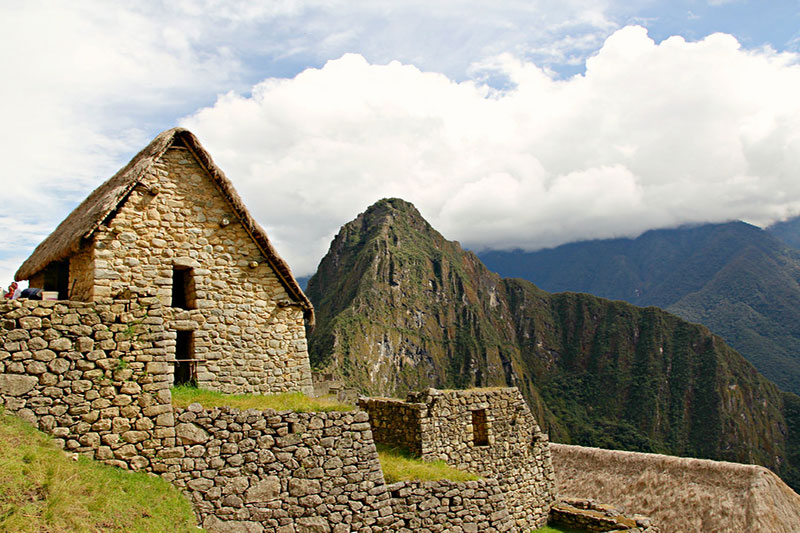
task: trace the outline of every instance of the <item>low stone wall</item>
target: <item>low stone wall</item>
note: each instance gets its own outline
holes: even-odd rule
[[[392,530],[401,533],[419,532],[423,533],[436,532],[492,533],[515,530],[513,518],[507,510],[504,497],[497,481],[493,479],[466,482],[440,481],[425,481],[400,482],[388,486],[396,520]]]
[[[393,521],[392,508],[369,426],[367,414],[361,411],[348,412],[306,413],[249,410],[245,411],[228,408],[205,409],[197,403],[186,409],[176,409],[178,447],[174,456],[166,459],[157,468],[163,477],[185,491],[191,499],[204,527],[210,530],[273,531],[325,531],[338,532],[361,531],[381,531]]]
[[[123,468],[148,469],[157,461],[159,451],[175,446],[174,425],[169,387],[170,369],[167,364],[161,310],[154,297],[106,304],[13,300],[0,301],[0,405],[55,437],[57,443],[65,448]]]
[[[369,413],[369,419],[375,441],[384,444],[405,449],[418,457],[422,455],[422,437],[421,432],[425,430],[426,425],[427,405],[420,403],[408,403],[398,399],[378,398],[359,398],[358,403],[359,407]]]
[[[171,406],[171,352],[174,336],[164,329],[164,311],[155,297],[103,303],[56,302],[16,300],[0,302],[0,405],[54,436],[60,446],[118,467],[155,472],[182,489],[190,498],[203,526],[210,531],[368,533],[386,531],[522,531],[529,524],[517,522],[507,502],[509,487],[528,488],[534,479],[548,479],[541,461],[540,439],[511,452],[514,468],[497,470],[510,477],[462,484],[445,481],[399,485],[395,499],[387,492],[366,411],[309,413],[202,408],[198,403],[181,410]],[[431,404],[403,406],[403,402],[390,402],[401,415],[400,426],[378,426],[398,438],[404,435],[431,446],[422,433],[436,418],[420,418],[431,411]],[[495,420],[492,427],[504,438],[508,431]],[[495,456],[507,462],[507,457],[496,447]],[[519,406],[503,403],[498,409],[508,410]],[[372,405],[388,405],[386,400],[376,400]],[[517,429],[531,429],[525,421]],[[534,506],[528,513],[540,513]]]

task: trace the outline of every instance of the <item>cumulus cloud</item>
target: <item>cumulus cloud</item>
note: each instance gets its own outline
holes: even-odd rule
[[[299,275],[311,273],[340,225],[381,197],[398,196],[413,202],[446,237],[477,247],[534,249],[579,239],[634,235],[651,228],[740,218],[762,224],[800,212],[800,68],[797,54],[743,50],[732,36],[717,33],[695,43],[675,37],[656,44],[642,27],[627,27],[613,34],[587,63],[585,74],[561,81],[531,62],[506,54],[474,66],[475,77],[503,77],[508,87],[500,91],[476,80],[457,81],[401,63],[373,64],[353,53],[288,79],[267,79],[254,87],[250,96],[229,92],[213,105],[183,119],[232,178],[258,219],[264,224]]]
[[[601,207],[615,212],[611,199],[589,211],[595,218],[545,219],[544,214],[565,209],[581,194],[608,184],[650,209],[657,171],[641,162],[654,154],[672,164],[669,145],[676,136],[654,141],[658,127],[627,136],[614,130],[642,123],[626,116],[613,120],[612,109],[648,115],[642,100],[613,99],[611,91],[642,68],[641,84],[648,68],[680,70],[666,65],[669,47],[639,40],[642,65],[607,44],[584,78],[558,79],[581,68],[615,29],[638,15],[648,15],[648,25],[659,19],[658,6],[647,0],[511,0],[503,3],[474,0],[352,2],[348,0],[150,0],[131,2],[29,0],[4,4],[1,26],[0,69],[5,77],[0,87],[0,155],[5,201],[0,207],[0,231],[8,237],[0,256],[0,278],[10,277],[19,255],[25,255],[92,189],[110,176],[159,131],[173,126],[181,115],[201,127],[204,141],[227,131],[228,142],[215,143],[213,152],[237,184],[256,195],[249,202],[271,206],[261,217],[299,272],[311,272],[335,228],[380,196],[395,195],[414,199],[440,228],[476,246],[553,243],[591,221],[596,234],[608,234],[619,222],[598,222]],[[796,161],[785,145],[796,125],[792,104],[772,112],[770,100],[782,105],[789,97],[759,88],[767,84],[724,69],[734,87],[720,89],[724,97],[709,105],[739,108],[732,95],[752,100],[759,111],[738,110],[726,125],[740,126],[747,145],[738,146],[729,130],[718,136],[724,144],[700,143],[694,157],[716,171],[723,162],[733,168],[754,164],[756,170],[731,174],[735,190],[782,195],[786,210],[794,193],[783,175]],[[732,60],[794,92],[790,74],[795,56],[729,50]],[[520,229],[494,205],[476,205],[481,195],[515,201],[517,211],[536,204],[540,217],[519,220],[540,227],[535,233]],[[652,119],[688,123],[659,110],[659,95],[650,102]],[[665,223],[692,218],[665,205],[660,220]],[[702,108],[694,123],[709,124],[713,114]],[[614,72],[615,53],[633,64]],[[482,213],[482,224],[467,224],[471,212]],[[285,194],[283,201],[261,196],[268,190]],[[706,157],[704,147],[734,155]],[[696,59],[701,43],[684,43]],[[709,96],[693,91],[701,108]],[[725,205],[744,201],[734,193]],[[765,188],[767,176],[773,176],[773,189]],[[301,190],[312,183],[318,194]],[[652,83],[667,83],[659,73]],[[689,101],[682,112],[693,115]],[[322,205],[326,194],[334,206]],[[697,173],[702,163],[688,165]]]
[[[358,51],[375,63],[399,59],[464,80],[469,62],[507,50],[530,53],[546,63],[590,54],[591,43],[614,29],[605,0],[575,1],[536,0],[489,3],[473,0],[449,0],[432,4],[421,0],[360,2],[317,0],[149,0],[127,3],[86,0],[63,2],[30,0],[5,3],[0,21],[0,68],[4,77],[0,89],[0,158],[3,162],[2,183],[7,201],[0,205],[0,233],[18,235],[8,246],[24,243],[20,251],[27,252],[87,194],[109,176],[157,132],[175,125],[177,118],[214,102],[218,95],[232,90],[243,94],[256,82],[270,76],[290,76],[349,51]],[[11,273],[0,267],[0,277]],[[560,42],[546,46],[552,38]]]

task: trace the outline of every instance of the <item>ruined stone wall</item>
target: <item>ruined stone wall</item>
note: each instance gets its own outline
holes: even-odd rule
[[[401,533],[422,533],[452,531],[467,533],[492,533],[506,531],[514,531],[514,521],[507,509],[505,499],[497,481],[493,478],[479,481],[457,482],[444,480],[436,481],[408,481],[395,483],[387,487],[391,495],[392,506],[396,520],[392,530]]]
[[[359,407],[369,413],[371,429],[376,442],[402,448],[418,456],[422,456],[422,440],[420,431],[427,412],[427,405],[418,403],[408,403],[401,400],[382,398],[359,398],[358,403]]]
[[[211,529],[220,528],[222,520],[226,527],[250,528],[242,531],[257,531],[255,523],[269,531],[328,531],[338,532],[361,531],[382,531],[393,522],[392,508],[365,412],[304,413],[229,409],[229,408],[204,409],[197,403],[188,408],[176,410],[178,440],[182,446],[180,454],[165,460],[159,469],[164,477],[186,492],[193,502],[204,526]]]
[[[187,148],[171,147],[142,180],[112,219],[94,234],[94,262],[82,262],[94,281],[91,293],[95,300],[108,297],[119,298],[131,293],[156,295],[164,307],[165,328],[173,334],[166,349],[174,355],[175,331],[191,331],[198,386],[230,393],[252,392],[269,393],[300,390],[310,394],[312,383],[305,334],[303,311],[292,299],[256,244],[235,216],[233,210],[208,177],[204,169]],[[195,299],[189,310],[172,308],[174,266],[191,270]]]
[[[406,406],[423,405],[417,429],[410,427],[402,409],[394,403],[365,401],[359,405],[370,413],[384,430],[375,432],[376,442],[391,445],[405,445],[409,435],[418,430],[420,456],[427,460],[441,459],[458,469],[475,473],[484,477],[497,479],[516,526],[521,530],[537,527],[545,523],[551,505],[555,497],[554,478],[547,435],[541,432],[522,396],[516,388],[496,388],[458,391],[441,391],[434,389],[408,394]]]
[[[57,443],[65,448],[123,468],[148,469],[157,461],[159,450],[171,448],[175,443],[169,384],[169,366],[167,362],[160,307],[156,298],[107,304],[13,300],[0,301],[0,405],[55,437]]]

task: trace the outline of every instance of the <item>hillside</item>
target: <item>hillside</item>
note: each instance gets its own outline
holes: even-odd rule
[[[463,250],[457,242],[447,241],[424,220],[412,204],[396,199],[379,201],[341,229],[308,285],[307,293],[315,305],[318,323],[308,338],[312,365],[342,375],[349,383],[370,394],[397,395],[411,388],[516,385],[523,391],[537,417],[554,440],[567,443],[758,463],[772,468],[797,487],[800,483],[793,466],[800,462],[800,409],[792,409],[796,396],[782,393],[731,348],[701,325],[692,324],[654,307],[645,309],[584,294],[550,294],[521,279],[503,279],[488,270],[475,254]]]
[[[766,231],[792,248],[800,250],[800,215],[781,222],[778,222],[766,228]]]
[[[702,323],[721,336],[755,365],[758,370],[785,390],[800,394],[800,253],[773,235],[782,234],[788,241],[794,230],[800,240],[800,227],[788,223],[771,233],[742,222],[649,231],[635,239],[616,239],[571,243],[556,248],[534,252],[486,252],[479,255],[487,267],[503,276],[527,279],[545,290],[584,292],[607,298],[623,300],[641,306],[655,305],[690,321]]]
[[[181,532],[198,531],[190,503],[178,490],[162,479],[143,473],[133,473],[114,467],[97,463],[83,457],[72,460],[46,436],[14,416],[5,415],[0,407],[0,531],[29,532],[96,531],[137,532],[164,531]]]

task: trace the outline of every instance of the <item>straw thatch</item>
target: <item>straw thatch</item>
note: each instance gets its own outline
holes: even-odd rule
[[[551,451],[559,497],[590,498],[622,508],[627,512],[649,515],[662,532],[756,532],[794,533],[800,531],[800,497],[770,470],[760,466],[707,460],[556,444],[551,444]]]
[[[289,293],[305,310],[306,319],[313,324],[313,307],[294,277],[288,265],[277,253],[263,229],[254,219],[229,180],[200,143],[194,134],[184,128],[173,128],[160,134],[124,167],[90,194],[34,251],[15,274],[16,281],[28,279],[45,268],[52,262],[65,259],[77,251],[82,241],[90,238],[97,229],[122,203],[155,163],[173,143],[180,143],[189,148],[208,173],[209,177],[226,199],[245,228],[253,238]]]

